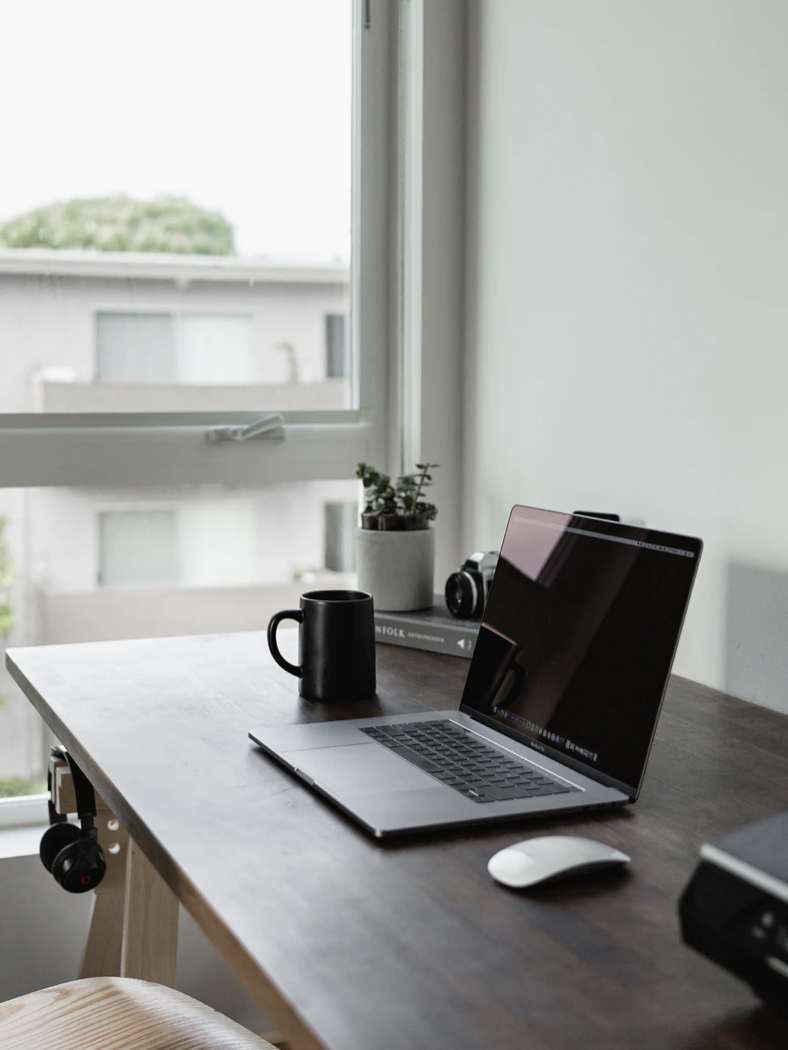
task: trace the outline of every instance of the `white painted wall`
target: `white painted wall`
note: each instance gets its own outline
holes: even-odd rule
[[[470,87],[465,468],[465,547],[498,545],[511,503],[618,511],[656,526],[699,534],[707,543],[675,670],[716,687],[734,682],[738,694],[788,711],[781,666],[784,632],[774,625],[774,593],[766,607],[756,587],[737,586],[736,566],[760,566],[777,582],[778,607],[788,616],[788,496],[786,483],[788,358],[788,6],[781,0],[593,0],[472,0],[469,24]],[[731,624],[761,617],[771,636],[756,628],[745,652]]]

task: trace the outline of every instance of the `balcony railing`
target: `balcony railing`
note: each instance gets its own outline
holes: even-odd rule
[[[156,412],[243,411],[305,411],[340,410],[350,407],[349,380],[340,378],[311,383],[240,385],[236,386],[214,385],[108,383],[65,382],[40,379],[34,382],[34,411],[56,413]]]
[[[278,610],[298,607],[299,596],[310,589],[355,587],[356,575],[325,572],[312,578],[285,583],[219,587],[192,587],[100,588],[90,593],[54,593],[41,590],[37,595],[37,644],[49,644],[217,633],[265,629],[271,616]]]

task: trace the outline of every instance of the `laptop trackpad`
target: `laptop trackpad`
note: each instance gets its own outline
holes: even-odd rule
[[[371,742],[303,750],[284,751],[281,756],[294,766],[308,775],[320,786],[333,791],[341,790],[358,791],[393,791],[423,789],[433,786],[437,789],[443,786],[427,774],[394,755],[378,744]]]

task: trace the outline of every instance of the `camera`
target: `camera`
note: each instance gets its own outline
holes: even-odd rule
[[[447,608],[452,615],[460,619],[468,619],[474,617],[480,617],[484,609],[499,557],[499,551],[477,552],[468,557],[459,570],[448,577],[445,588],[445,596]]]

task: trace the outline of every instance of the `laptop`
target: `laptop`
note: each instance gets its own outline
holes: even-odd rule
[[[458,709],[256,729],[250,739],[377,837],[622,806],[637,800],[703,545],[699,539],[606,520],[516,505],[511,512]]]

